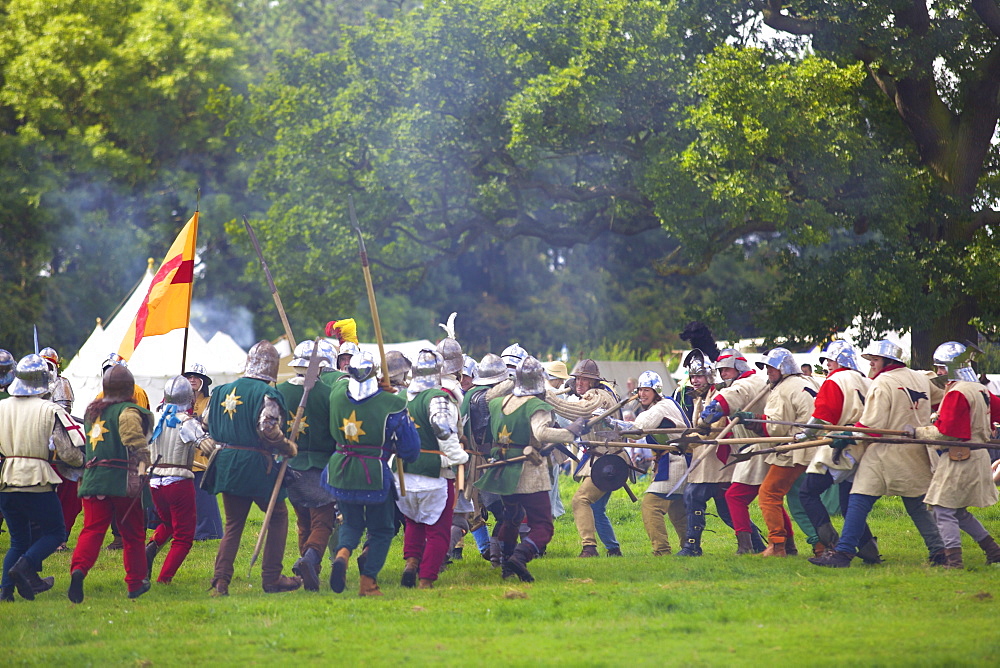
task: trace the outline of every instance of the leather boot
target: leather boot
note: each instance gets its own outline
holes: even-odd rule
[[[700,541],[704,528],[704,512],[701,510],[690,510],[687,514],[687,528],[685,541],[681,549],[677,552],[676,556],[695,557],[702,556],[703,552],[700,545]]]
[[[383,596],[383,594],[379,588],[375,578],[363,575],[360,578],[359,596],[363,597],[368,596]]]
[[[839,535],[833,526],[833,525],[828,522],[816,528],[816,532],[820,540],[828,549],[834,549],[839,541]]]
[[[835,568],[845,568],[849,567],[854,555],[844,552],[840,552],[832,549],[826,551],[822,556],[809,558],[808,561],[814,565]]]
[[[406,564],[403,571],[401,579],[401,586],[408,588],[412,588],[416,585],[417,575],[420,563],[420,559],[416,557],[411,557],[406,559]]]
[[[152,579],[153,575],[153,569],[155,557],[157,556],[160,547],[156,542],[151,540],[145,545],[145,553],[147,568],[147,579]]]
[[[953,569],[964,569],[962,550],[959,546],[959,548],[945,548],[944,552],[945,554],[945,561],[944,568]]]
[[[736,532],[737,544],[737,548],[736,555],[753,554],[754,552],[751,534],[745,531],[743,532]]]
[[[0,589],[0,602],[14,602],[14,593],[15,589],[13,585],[7,586]]]
[[[301,587],[302,581],[297,577],[291,577],[281,575],[275,581],[264,584],[262,588],[265,593],[280,593],[294,591]]]
[[[582,558],[598,557],[599,555],[596,546],[586,545],[582,547],[581,553],[577,557]]]
[[[699,557],[703,555],[702,549],[697,539],[691,537],[685,538],[685,543],[681,550],[678,551],[675,556],[682,557]]]
[[[868,542],[858,548],[858,557],[860,557],[865,564],[875,565],[883,563],[880,555],[876,536],[871,538]]]
[[[37,573],[26,557],[22,556],[18,560],[10,569],[8,574],[12,580],[18,594],[23,598],[30,601],[34,601],[34,591],[31,585],[31,576],[37,577]]]
[[[351,551],[346,548],[340,548],[337,553],[332,565],[329,583],[332,591],[336,593],[342,593],[346,586],[346,574]],[[318,577],[315,590],[318,591]],[[306,589],[310,588],[306,585]]]
[[[787,535],[784,545],[785,554],[789,556],[798,556],[798,551],[792,535]]]
[[[84,599],[84,589],[83,585],[86,574],[82,569],[77,569],[72,571],[71,576],[71,582],[67,592],[68,599],[74,603],[81,603]]]
[[[291,571],[297,576],[301,578],[304,589],[308,591],[319,591],[319,578],[318,567],[320,563],[321,557],[320,553],[313,548],[308,548],[305,552],[294,564]],[[331,589],[333,581],[333,573],[331,573]],[[345,558],[344,568],[346,571],[346,560]],[[351,556],[348,549],[347,557]],[[334,569],[336,569],[336,560],[335,563]],[[340,553],[337,554],[339,559]]]
[[[984,552],[986,556],[986,565],[1000,563],[1000,547],[992,536],[989,535],[978,543],[981,548]]]
[[[432,589],[434,584],[433,580],[425,578],[420,578],[417,587],[419,589]]]
[[[44,578],[38,577],[32,584],[35,594],[37,595],[53,588],[54,584],[54,576],[48,576]]]
[[[947,554],[946,549],[942,548],[929,555],[929,562],[931,566],[943,567],[947,566]]]
[[[213,597],[223,597],[229,595],[228,587],[229,583],[226,581],[219,579],[213,580],[209,590]]]
[[[136,599],[143,595],[151,589],[151,584],[148,578],[143,580],[139,587],[135,590],[128,592],[127,597],[130,599]]]
[[[623,556],[620,548],[612,548],[607,551],[607,557],[621,557]]]
[[[819,541],[812,546],[813,552],[813,557],[820,557],[827,550],[827,546],[821,541]]]
[[[493,568],[500,568],[504,560],[503,555],[503,551],[501,541],[495,537],[491,537],[490,540],[489,555],[489,559]]]
[[[110,551],[123,550],[123,540],[121,536],[114,536],[112,542],[106,545],[104,549]]]
[[[759,555],[763,557],[787,557],[786,546],[785,542],[778,543],[771,542],[765,550]]]
[[[530,543],[520,543],[507,561],[504,576],[505,578],[511,575],[517,575],[522,582],[533,582],[534,578],[527,568],[527,564],[536,556],[536,551]]]

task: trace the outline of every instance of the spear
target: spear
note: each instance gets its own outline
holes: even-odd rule
[[[389,379],[388,369],[381,327],[365,244],[357,218],[352,195],[348,195],[349,210],[351,223],[358,235],[360,257],[376,339],[379,350],[382,372],[382,376],[379,383],[382,390],[388,392],[393,392]],[[397,476],[398,474],[400,496],[405,496],[405,488],[403,462],[397,455],[396,460]]]
[[[871,434],[885,434],[893,436],[905,436],[907,432],[895,430],[889,430],[874,428],[818,423],[805,423],[764,419],[747,419],[746,422],[775,424],[803,428],[830,431],[846,431]]]
[[[247,217],[243,215],[243,222],[250,238],[263,269],[284,329],[286,338],[290,347],[294,349],[296,345],[296,341],[294,337],[285,311],[267,263],[262,253],[260,245],[254,231],[249,222]]]

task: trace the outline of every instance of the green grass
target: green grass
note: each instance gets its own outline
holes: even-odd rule
[[[556,520],[556,535],[545,557],[531,563],[536,583],[506,582],[477,555],[471,536],[466,538],[466,558],[448,568],[433,591],[406,590],[397,585],[402,566],[399,536],[380,579],[385,598],[359,599],[353,561],[345,594],[334,595],[325,584],[329,565],[324,565],[322,591],[267,595],[260,590],[259,567],[247,578],[247,564],[262,516],[252,515],[228,598],[214,599],[207,593],[217,541],[197,543],[171,586],[158,585],[135,602],[126,598],[121,553],[104,552],[86,581],[86,600],[77,606],[67,600],[69,553],[55,554],[47,560],[45,574],[56,574],[56,588],[34,600],[0,605],[0,665],[45,664],[116,666],[349,664],[548,665],[907,665],[995,665],[1000,654],[1000,633],[997,629],[1000,568],[986,568],[981,550],[965,536],[965,572],[929,568],[922,542],[897,499],[881,500],[870,519],[887,561],[879,567],[856,564],[847,570],[820,569],[807,563],[804,555],[781,560],[734,556],[735,540],[717,518],[710,517],[703,558],[652,557],[637,509],[620,491],[608,506],[626,557],[578,560],[579,542],[569,514]],[[1000,511],[994,507],[977,513],[988,529],[997,530]],[[563,479],[562,492],[567,508],[575,485]],[[290,534],[285,573],[290,573],[294,537]],[[7,535],[0,538],[0,551],[7,548]]]

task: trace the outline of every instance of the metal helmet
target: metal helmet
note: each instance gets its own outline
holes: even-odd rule
[[[102,381],[104,400],[114,403],[133,400],[135,388],[134,378],[130,370],[125,365],[119,364],[114,364],[104,374]]]
[[[505,365],[509,367],[516,367],[519,362],[528,356],[527,351],[515,342],[503,350],[500,357],[501,357]]]
[[[688,372],[688,376],[707,376],[712,377],[714,374],[714,366],[711,360],[699,349],[694,349],[689,352],[684,361],[684,365]]]
[[[0,349],[0,387],[6,387],[15,379],[15,372],[16,362],[11,353],[5,349]]]
[[[390,383],[395,386],[403,385],[412,366],[411,361],[401,352],[397,350],[391,350],[386,352],[386,362],[388,369],[388,376]]]
[[[15,376],[8,389],[8,393],[12,396],[19,397],[37,396],[47,394],[49,390],[49,381],[50,375],[48,363],[38,355],[30,354],[21,359],[16,365]]]
[[[954,341],[949,341],[938,346],[933,355],[933,361],[936,366],[946,367],[948,371],[947,377],[949,381],[959,381],[978,382],[978,376],[971,364],[975,351],[962,344]]]
[[[278,373],[280,357],[274,345],[266,340],[262,340],[252,346],[248,353],[243,377],[263,380],[269,382],[276,382]]]
[[[764,357],[764,360],[756,363],[757,368],[764,369],[766,365],[775,368],[780,372],[782,376],[801,374],[801,370],[798,366],[792,353],[784,347],[777,347],[767,352]]]
[[[336,363],[338,355],[337,351],[331,343],[325,340],[321,339],[318,345],[312,340],[306,340],[299,343],[293,352],[293,359],[287,366],[294,368],[307,368],[314,351],[320,356],[319,365],[320,368],[336,368]]]
[[[734,348],[726,348],[721,350],[715,364],[716,369],[727,368],[734,368],[741,374],[751,370],[751,368],[747,360],[739,350]]]
[[[458,341],[451,337],[446,337],[437,344],[437,349],[443,358],[442,369],[442,373],[447,374],[457,374],[461,372],[464,364],[464,358],[462,348]]]
[[[535,358],[529,355],[522,360],[515,369],[515,384],[513,390],[513,396],[544,396],[547,386],[546,373],[541,363]]]
[[[500,383],[508,378],[508,373],[506,365],[501,357],[492,353],[488,353],[481,360],[475,370],[473,384],[479,386],[491,386]]]
[[[57,377],[51,385],[51,400],[61,406],[69,413],[72,409],[75,398],[75,395],[70,382],[66,377]]]
[[[370,352],[363,351],[352,355],[347,368],[350,395],[357,400],[365,399],[373,395],[378,391],[377,366],[374,357]]]
[[[361,351],[360,347],[356,344],[350,341],[346,341],[341,344],[337,355],[338,367],[340,359],[344,356],[352,356]]]
[[[440,353],[433,349],[422,349],[418,354],[412,368],[412,378],[408,390],[417,392],[441,387],[441,372],[443,360]]]
[[[127,361],[116,352],[112,352],[102,363],[102,373],[106,372],[110,367],[118,365],[127,366]]]
[[[202,383],[202,387],[199,391],[207,397],[209,393],[207,388],[212,385],[213,380],[207,375],[205,366],[199,363],[196,363],[192,365],[190,370],[184,372],[182,375],[187,378],[194,376],[200,379]]]
[[[857,358],[857,353],[853,346],[848,342],[844,340],[834,340],[828,344],[826,348],[822,353],[819,358],[820,363],[823,363],[826,359],[830,359],[842,367],[860,371]]]
[[[586,378],[599,381],[604,379],[601,376],[597,363],[591,359],[581,359],[574,367],[569,376],[580,378]]]
[[[661,376],[655,372],[650,370],[645,371],[639,376],[636,387],[641,388],[645,387],[653,389],[658,396],[662,396],[663,384]]]
[[[462,374],[471,378],[475,376],[476,369],[478,365],[475,359],[467,355],[463,355],[463,361]]]
[[[59,356],[56,350],[50,347],[44,347],[38,354],[42,359],[47,361],[50,365],[50,370],[54,375],[58,375],[60,360]]]
[[[188,379],[184,375],[179,375],[169,379],[165,385],[163,397],[163,403],[168,404],[174,404],[180,407],[184,410],[189,410],[193,407],[195,398],[193,389]]]
[[[902,351],[901,347],[886,339],[876,341],[872,341],[861,355],[865,359],[871,361],[873,357],[883,357],[898,362],[902,363]]]

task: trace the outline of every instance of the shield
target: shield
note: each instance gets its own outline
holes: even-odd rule
[[[629,466],[619,455],[602,455],[592,464],[591,477],[594,485],[604,492],[609,492],[622,488],[628,479],[629,473]]]

